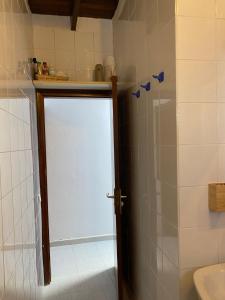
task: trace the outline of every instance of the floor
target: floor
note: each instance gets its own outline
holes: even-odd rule
[[[113,241],[103,241],[101,242],[96,242],[65,246],[55,247],[51,248],[52,281],[51,285],[43,288],[42,295],[44,300],[113,300],[117,300],[116,289],[116,285],[114,263],[114,245]]]

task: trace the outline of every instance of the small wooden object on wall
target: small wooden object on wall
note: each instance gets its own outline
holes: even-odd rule
[[[208,194],[209,210],[213,212],[225,212],[225,183],[213,183],[208,185]]]

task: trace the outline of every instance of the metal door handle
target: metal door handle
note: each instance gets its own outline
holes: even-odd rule
[[[110,199],[114,199],[116,197],[114,195],[110,195],[108,192],[106,195],[106,197]],[[127,197],[128,196],[123,196],[122,194],[121,199],[126,199]]]
[[[108,192],[106,195],[106,197],[110,199],[114,199],[115,198],[114,195],[110,195]]]

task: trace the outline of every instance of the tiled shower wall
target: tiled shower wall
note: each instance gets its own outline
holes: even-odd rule
[[[177,39],[176,43],[177,53],[177,96],[178,160],[180,233],[181,299],[186,300],[192,300],[197,299],[192,278],[193,271],[202,266],[224,262],[225,256],[225,213],[210,213],[208,209],[208,183],[224,181],[225,175],[225,96],[225,2],[221,0],[206,0],[202,1],[188,0],[177,0],[176,21]]]
[[[31,18],[24,0],[0,0],[0,39],[1,43],[0,52],[0,299],[38,299],[38,289],[36,264],[41,265],[40,231],[39,227],[40,207],[37,196],[39,192],[37,160],[36,148],[32,148],[32,144],[35,145],[35,135],[31,139],[31,129],[35,134],[34,110],[34,89],[29,76],[29,71],[28,58],[32,56],[32,23]],[[39,279],[42,280],[41,275],[42,271],[39,270]],[[36,207],[36,214],[34,214],[34,203]],[[39,248],[35,246],[39,244]]]
[[[42,61],[46,61],[56,69],[56,71],[61,71],[69,75],[70,79],[87,81],[88,77],[93,75],[93,71],[96,64],[103,64],[105,57],[113,55],[112,22],[111,20],[84,18],[78,18],[77,28],[76,32],[70,30],[71,26],[69,17],[48,16],[38,15],[32,15],[33,25],[34,54],[37,59]]]
[[[128,273],[126,278],[130,299],[149,300],[179,299],[178,233],[177,194],[177,155],[176,122],[175,36],[175,2],[167,0],[134,0],[132,1],[121,1],[113,22],[115,54],[118,70],[119,80],[130,86],[124,100],[123,128],[126,132],[124,144],[124,150],[127,168],[126,172],[128,184],[125,188],[129,196],[123,210],[129,210],[129,251],[125,254],[128,258]],[[162,71],[166,74],[165,82],[160,84],[151,76]],[[152,84],[151,91],[147,92],[139,86],[150,80]],[[137,98],[130,94],[141,88],[141,97]]]
[[[196,1],[192,0],[162,1],[164,0],[138,1],[121,1],[114,23],[114,32],[115,52],[120,80],[132,87],[128,92],[125,102],[125,114],[123,127],[129,129],[125,144],[128,162],[129,186],[131,209],[130,234],[133,242],[131,249],[131,274],[128,280],[135,289],[131,293],[133,299],[168,299],[169,294],[172,299],[193,300],[197,297],[192,278],[194,270],[202,266],[224,262],[225,214],[210,213],[208,209],[208,183],[225,181],[225,141],[224,137],[225,125],[225,110],[224,106],[225,92],[225,8],[224,1],[217,0]],[[131,92],[137,90],[141,84],[151,79],[152,89],[150,93],[141,90],[141,97],[137,99],[131,96]],[[166,80],[160,85],[153,81],[151,74],[165,70]],[[164,291],[168,291],[167,295],[163,295]]]

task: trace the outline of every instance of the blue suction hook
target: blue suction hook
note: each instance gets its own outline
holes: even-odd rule
[[[141,92],[140,94],[140,90],[136,90],[138,91],[132,93],[132,95],[138,98],[140,98]]]
[[[158,80],[160,84],[161,83],[164,81],[165,77],[165,76],[164,72],[160,72],[159,74],[151,76],[153,77],[153,78]]]
[[[150,91],[151,89],[151,82],[148,82],[144,84],[139,85],[147,91]]]

